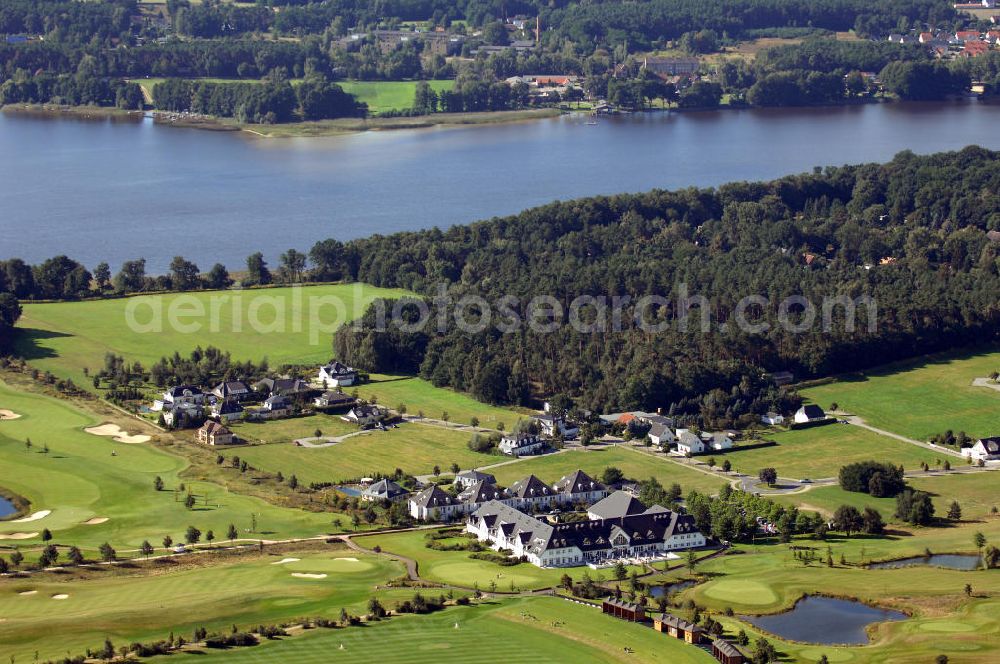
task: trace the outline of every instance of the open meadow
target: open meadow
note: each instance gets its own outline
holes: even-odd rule
[[[210,553],[196,561],[149,562],[140,569],[91,571],[66,577],[51,573],[39,577],[0,579],[0,658],[27,662],[36,651],[42,659],[81,653],[88,647],[98,648],[106,637],[119,645],[134,641],[152,641],[166,638],[171,633],[189,638],[196,627],[227,632],[233,623],[244,629],[261,624],[272,624],[290,619],[322,617],[336,621],[342,607],[355,615],[365,612],[369,598],[376,595],[387,607],[413,595],[410,589],[373,590],[404,573],[402,565],[388,559],[349,551],[342,546],[318,545],[271,555],[252,553],[237,557],[225,556],[209,565]]]
[[[346,439],[329,447],[309,448],[285,444],[256,445],[234,449],[233,453],[248,461],[255,467],[271,472],[281,471],[286,477],[294,473],[301,482],[338,482],[377,474],[390,475],[398,468],[411,475],[430,475],[435,465],[444,473],[450,473],[450,465],[455,462],[463,469],[469,469],[483,465],[503,461],[501,457],[471,451],[468,447],[469,433],[413,423],[405,423],[396,428],[385,431],[372,430]]]
[[[233,493],[223,485],[204,481],[192,482],[182,477],[188,461],[147,443],[127,444],[85,432],[84,428],[100,423],[94,416],[58,399],[17,391],[0,382],[0,406],[22,416],[17,419],[0,421],[0,481],[3,487],[32,501],[29,510],[36,518],[29,521],[0,521],[0,544],[14,544],[30,548],[38,545],[44,528],[53,532],[53,543],[80,546],[91,557],[96,557],[96,548],[106,540],[121,551],[137,548],[145,539],[157,546],[166,534],[180,542],[188,525],[194,525],[204,533],[211,529],[220,541],[233,523],[242,537],[276,539],[322,535],[333,530],[332,520],[340,515],[281,508],[257,498]],[[185,508],[184,499],[189,490],[197,500],[192,509]],[[160,476],[166,489],[154,491],[154,478]],[[175,492],[184,482],[185,490]],[[254,520],[257,529],[250,532]]]
[[[985,377],[1000,369],[1000,351],[983,351],[971,353],[950,353],[894,364],[864,373],[844,376],[834,382],[802,390],[804,396],[826,409],[834,402],[844,411],[860,416],[870,425],[918,440],[924,440],[950,429],[957,433],[964,430],[971,437],[1000,435],[1000,391],[973,385],[973,379]]]
[[[527,418],[529,413],[482,403],[467,395],[448,388],[439,388],[423,378],[372,374],[369,381],[356,387],[361,398],[378,402],[390,408],[406,407],[406,412],[412,416],[422,412],[426,418],[441,419],[446,412],[450,422],[468,424],[474,416],[478,419],[481,427],[496,428],[501,422],[507,431],[511,431],[518,420]]]
[[[878,434],[859,427],[839,424],[764,434],[763,438],[776,442],[776,446],[744,450],[737,447],[727,453],[715,455],[717,463],[727,458],[735,470],[756,476],[761,468],[774,467],[780,477],[795,479],[808,478],[812,479],[836,477],[841,466],[858,461],[876,460],[902,466],[907,470],[917,470],[923,461],[932,467],[947,460],[954,464],[963,462],[959,459]]]
[[[39,370],[74,379],[82,388],[91,386],[82,369],[101,369],[107,351],[123,355],[127,361],[140,361],[147,367],[164,356],[178,352],[185,356],[196,347],[214,346],[230,352],[235,359],[259,361],[266,357],[273,368],[285,363],[318,364],[331,359],[332,330],[339,324],[359,317],[374,298],[407,296],[406,291],[376,288],[360,283],[300,287],[159,294],[79,302],[25,304],[13,350]]]
[[[501,485],[506,486],[532,473],[549,484],[580,468],[599,481],[605,467],[617,467],[628,479],[643,480],[655,477],[665,487],[678,482],[685,493],[691,489],[714,494],[729,481],[724,475],[695,470],[656,456],[619,446],[595,449],[575,449],[539,457],[527,458],[512,463],[508,463],[489,470]]]
[[[392,110],[405,110],[413,107],[417,82],[413,81],[336,81],[348,93],[354,95],[359,101],[367,104],[370,112],[377,114]],[[431,80],[427,82],[435,92],[450,91],[454,85],[454,80]]]

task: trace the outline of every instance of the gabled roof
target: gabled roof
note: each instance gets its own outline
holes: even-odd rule
[[[550,496],[554,495],[554,491],[546,484],[532,474],[523,479],[513,483],[508,491],[513,497],[524,499]]]
[[[390,499],[410,493],[391,480],[383,479],[362,490],[362,495],[370,497]]]
[[[491,484],[496,484],[496,479],[494,475],[475,470],[470,470],[466,471],[462,471],[455,476],[456,481],[460,479],[470,480],[474,482],[478,482],[482,481]]]
[[[187,395],[194,396],[202,395],[203,393],[200,387],[192,385],[180,385],[169,388],[166,393],[172,397],[182,397]]]
[[[578,469],[572,473],[561,478],[555,483],[554,487],[557,492],[562,493],[573,494],[605,490],[604,485],[597,482],[583,471]]]
[[[630,494],[624,491],[615,491],[615,492],[591,506],[588,510],[589,513],[603,519],[619,518],[625,516],[642,513],[647,510],[647,506],[639,500]]]
[[[420,507],[431,509],[444,506],[456,505],[458,502],[455,498],[445,492],[436,485],[432,485],[420,491],[411,498],[411,501]]]
[[[231,431],[223,425],[213,421],[208,421],[201,427],[200,431],[209,436],[232,435]]]
[[[322,394],[320,398],[331,404],[338,403],[346,403],[353,402],[355,399],[349,395],[335,391],[327,391]]]
[[[217,406],[217,412],[221,415],[232,414],[244,412],[244,409],[238,402],[226,400]]]
[[[814,404],[809,404],[801,407],[798,412],[804,414],[809,419],[821,419],[826,417],[826,415],[822,408]]]
[[[290,401],[283,395],[274,395],[267,398],[263,403],[264,406],[269,409],[278,409],[290,407]]]
[[[476,504],[496,500],[503,500],[508,498],[506,489],[498,486],[496,484],[480,480],[458,495],[459,502]]]
[[[239,395],[248,394],[250,390],[249,386],[243,381],[235,380],[237,381],[225,381],[221,382],[213,388],[212,393],[217,396],[224,398],[233,395]]]
[[[331,360],[331,362],[321,367],[326,374],[333,376],[350,375],[354,375],[357,373],[355,369],[335,360]]]

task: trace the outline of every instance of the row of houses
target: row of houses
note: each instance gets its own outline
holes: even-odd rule
[[[651,617],[653,630],[668,635],[692,645],[701,645],[710,641],[709,635],[702,627],[671,614],[661,613]],[[609,597],[601,603],[602,612],[606,615],[631,622],[643,623],[648,621],[645,607],[641,604]],[[748,659],[733,643],[720,638],[711,640],[711,654],[722,664],[744,664]]]
[[[508,488],[497,485],[493,475],[472,471],[458,474],[455,481],[457,494],[447,493],[437,485],[429,485],[409,499],[409,513],[415,519],[423,521],[451,521],[473,512],[488,502],[495,502],[520,510],[540,511],[553,509],[562,506],[581,503],[592,504],[608,495],[607,488],[579,469],[561,478],[551,485],[544,482],[533,474],[515,482]]]

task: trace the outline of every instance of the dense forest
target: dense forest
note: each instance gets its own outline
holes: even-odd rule
[[[342,360],[367,371],[413,373],[495,403],[528,403],[560,393],[588,409],[658,408],[723,427],[780,404],[785,411],[796,399],[768,382],[765,373],[788,369],[803,378],[859,369],[918,354],[994,340],[1000,327],[1000,154],[971,146],[959,152],[922,157],[905,151],[889,163],[828,168],[764,183],[737,182],[714,189],[689,189],[558,202],[510,216],[453,228],[373,237],[344,243],[331,238],[317,242],[307,253],[289,248],[272,270],[259,252],[248,258],[243,285],[346,280],[409,289],[428,297],[431,320],[448,320],[443,329],[375,329],[377,304],[356,324],[335,335],[334,352]],[[225,266],[217,264],[206,272],[178,255],[166,275],[148,275],[142,259],[125,262],[116,274],[106,262],[89,269],[64,255],[31,266],[15,258],[0,263],[3,320],[15,320],[18,300],[71,299],[123,293],[227,287],[234,282]],[[563,323],[547,334],[522,326],[498,327],[510,320],[528,321],[528,302],[537,295],[552,296],[565,310],[577,296],[632,298],[619,307],[621,328],[585,332]],[[452,302],[466,295],[481,297],[495,309],[492,324],[472,333],[458,329],[449,304],[434,299],[442,285]],[[824,298],[871,296],[876,306],[858,305],[853,330],[842,302],[832,305],[828,330],[821,326]],[[817,309],[816,323],[796,332],[788,326],[803,321],[801,306],[790,307],[783,322],[777,304],[789,296],[802,296]],[[747,323],[769,327],[749,330],[730,324],[747,295],[767,298],[742,310]],[[677,324],[684,296],[705,298],[704,306],[691,306],[688,330]],[[665,299],[637,312],[639,299],[652,294]],[[402,311],[409,321],[420,318],[414,303],[403,304]],[[598,307],[583,307],[577,312],[586,324]],[[476,323],[478,306],[472,306],[463,317]],[[711,325],[702,331],[703,311]]]
[[[1000,154],[970,147],[961,152],[923,158],[903,152],[888,164],[833,168],[765,183],[735,183],[712,190],[661,191],[556,203],[513,216],[460,227],[363,239],[343,247],[343,276],[379,285],[408,288],[431,296],[437,284],[446,283],[454,298],[473,293],[495,304],[504,295],[519,299],[513,310],[524,320],[526,302],[538,294],[553,295],[564,307],[577,296],[665,296],[669,304],[649,314],[669,321],[683,288],[707,298],[714,322],[709,331],[681,331],[675,324],[656,334],[644,333],[633,322],[634,309],[624,308],[622,330],[596,334],[578,333],[565,324],[547,335],[523,329],[505,335],[491,327],[474,335],[451,326],[442,333],[372,330],[372,316],[336,335],[335,352],[343,360],[369,371],[416,370],[436,384],[453,386],[494,402],[525,401],[529,395],[570,394],[588,408],[664,407],[722,388],[716,399],[738,412],[732,393],[757,394],[753,384],[764,372],[788,369],[803,377],[859,369],[899,358],[994,338],[1000,328],[1000,310],[994,294],[1000,291],[1000,246],[986,231],[1000,229]],[[754,312],[772,327],[759,335],[719,326],[747,295],[762,295],[774,304],[790,295],[803,295],[818,308],[824,297],[869,295],[877,301],[877,325],[870,331],[861,307],[855,331],[847,332],[840,308],[828,333],[815,326],[797,334],[781,329],[772,306]]]

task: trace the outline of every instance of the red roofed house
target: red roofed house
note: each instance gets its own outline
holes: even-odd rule
[[[964,57],[973,57],[983,55],[989,51],[989,46],[986,42],[978,41],[967,42],[964,47],[960,55]]]
[[[960,31],[956,32],[955,37],[960,40],[967,42],[972,41],[978,41],[980,38],[980,33],[977,31]]]
[[[933,33],[929,32],[922,32],[919,36],[918,41],[921,43],[927,43],[934,39]]]

